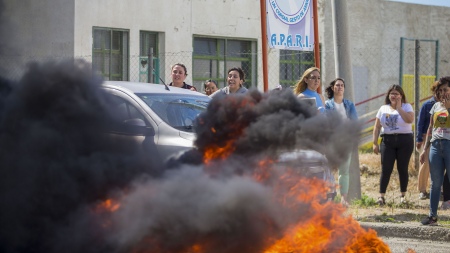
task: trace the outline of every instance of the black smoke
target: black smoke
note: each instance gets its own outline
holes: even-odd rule
[[[301,179],[301,175],[292,175],[290,181],[281,180],[284,171],[271,169],[268,180],[256,181],[253,176],[257,172],[258,162],[268,157],[275,158],[282,152],[298,149],[313,149],[327,155],[331,162],[338,164],[357,141],[358,123],[345,122],[335,115],[316,115],[316,111],[298,100],[290,91],[277,91],[269,94],[252,91],[244,96],[230,96],[212,100],[206,112],[200,115],[196,123],[196,149],[186,153],[178,163],[178,168],[161,172],[164,168],[156,158],[139,150],[125,150],[116,146],[103,134],[115,119],[115,112],[111,110],[108,99],[100,89],[102,80],[92,72],[90,64],[81,61],[30,63],[25,75],[17,82],[4,81],[0,95],[0,194],[0,252],[190,252],[194,244],[203,245],[205,252],[218,253],[238,252],[257,253],[275,241],[266,238],[280,238],[290,225],[306,220],[313,215],[312,203],[298,203],[295,197],[287,194],[291,185]],[[234,139],[234,150],[229,158],[202,165],[202,153],[212,145],[222,146],[230,139]],[[95,209],[107,197],[120,202],[120,208],[114,212],[99,212]],[[300,192],[309,193],[309,185],[303,184],[297,187]],[[351,238],[351,233],[344,234],[340,239]],[[312,196],[316,203],[321,196]],[[321,214],[326,221],[329,213]],[[290,205],[285,207],[280,198]],[[217,173],[210,174],[212,166]]]
[[[359,141],[360,123],[355,121],[343,121],[338,113],[317,114],[317,110],[295,97],[291,90],[273,91],[269,93],[263,93],[253,90],[244,96],[222,97],[212,100],[207,111],[197,119],[197,139],[195,143],[201,153],[213,145],[220,146],[225,146],[227,141],[235,138],[235,150],[234,154],[246,157],[263,153],[270,156],[276,156],[283,152],[298,149],[310,149],[325,154],[332,166],[340,165],[344,160],[346,156]]]
[[[260,253],[272,242],[267,238],[280,238],[290,225],[300,223],[315,215],[312,203],[322,200],[320,195],[314,196],[308,183],[297,185],[303,176],[296,173],[287,175],[285,170],[265,167],[267,174],[262,171],[266,178],[256,182],[253,176],[261,172],[259,162],[268,158],[274,159],[282,153],[297,149],[313,149],[325,153],[333,163],[339,164],[358,141],[359,123],[342,121],[339,115],[318,115],[315,109],[300,101],[289,91],[274,92],[267,94],[253,90],[246,95],[232,95],[212,99],[207,110],[198,117],[195,130],[198,137],[195,142],[196,149],[187,152],[180,158],[179,169],[167,171],[162,180],[150,180],[135,184],[122,200],[123,207],[111,217],[114,225],[109,238],[116,244],[114,248],[120,252],[160,252],[169,253],[194,252],[191,245],[202,245],[202,252],[224,253],[235,252]],[[201,163],[202,154],[209,148],[226,146],[228,140],[234,140],[234,151],[225,159],[219,158],[205,165]],[[288,192],[295,185],[297,191],[312,195],[310,202],[303,202],[291,197]],[[325,222],[329,222],[331,215],[327,212],[340,207],[326,207],[322,215]],[[334,231],[340,236],[340,244],[353,236],[351,233]],[[330,249],[337,246],[332,239]],[[336,229],[330,223],[330,230]]]
[[[72,61],[63,62],[29,63],[26,74],[16,83],[2,79],[0,89],[0,177],[0,252],[101,252],[107,248],[102,238],[102,228],[91,208],[97,202],[107,198],[112,191],[125,188],[133,179],[142,174],[157,175],[158,168],[152,168],[153,160],[136,150],[128,152],[119,151],[105,134],[108,128],[114,120],[114,113],[110,109],[107,98],[100,88],[102,80],[92,72],[90,64],[83,61]]]

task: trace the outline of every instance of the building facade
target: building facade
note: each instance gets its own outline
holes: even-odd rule
[[[239,1],[235,0],[210,1],[204,0],[135,0],[131,1],[115,0],[38,0],[5,0],[1,18],[3,24],[1,30],[2,40],[0,70],[1,75],[20,75],[26,62],[34,60],[62,59],[70,57],[82,58],[92,63],[94,68],[107,80],[123,80],[147,82],[149,77],[156,83],[170,83],[170,66],[179,62],[185,64],[188,70],[187,82],[196,86],[199,91],[203,91],[202,84],[207,79],[217,80],[220,86],[224,86],[227,68],[237,66],[242,67],[246,74],[246,87],[263,90],[261,21],[260,16],[260,0]],[[357,106],[359,115],[368,115],[378,108],[382,100],[372,98],[383,93],[390,84],[402,82],[406,85],[414,72],[415,54],[414,39],[420,39],[420,74],[425,80],[422,86],[426,89],[429,83],[424,83],[449,71],[450,51],[450,8],[402,3],[384,0],[347,0],[349,32],[353,78],[354,99],[356,103],[371,100]],[[306,68],[314,65],[313,53],[287,50],[269,49],[268,56],[269,89],[281,84],[286,87],[294,85]],[[335,60],[331,0],[318,0],[322,79],[325,87],[335,76]],[[147,72],[151,66],[151,75]]]

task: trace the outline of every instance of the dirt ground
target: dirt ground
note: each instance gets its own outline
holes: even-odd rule
[[[373,205],[366,207],[356,204],[352,204],[346,212],[358,221],[377,222],[418,222],[428,215],[429,207],[429,199],[423,200],[418,199],[419,193],[417,189],[417,178],[418,172],[414,167],[414,154],[410,161],[409,172],[409,180],[406,204],[400,204],[400,195],[398,175],[395,167],[391,177],[385,198],[387,203],[383,208],[377,205]],[[361,193],[369,198],[373,198],[375,202],[379,195],[379,180],[381,168],[380,167],[380,156],[372,153],[359,155],[361,189]],[[443,210],[439,209],[438,214],[440,219],[446,227],[446,223],[450,228],[450,210]]]

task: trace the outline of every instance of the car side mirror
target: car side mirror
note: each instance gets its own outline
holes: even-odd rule
[[[133,126],[146,126],[145,122],[142,119],[138,118],[132,118],[134,119],[129,119],[124,121],[125,124]]]
[[[130,134],[135,134],[147,136],[153,136],[155,135],[155,131],[152,126],[147,126],[143,120],[139,118],[132,118],[134,119],[130,119],[126,120],[123,122],[127,129],[129,129]]]

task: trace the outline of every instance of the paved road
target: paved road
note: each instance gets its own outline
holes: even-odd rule
[[[408,253],[408,249],[412,249],[417,253],[450,253],[450,242],[436,241],[423,240],[417,239],[404,238],[388,237],[381,237],[384,242],[388,244],[392,252],[393,253]]]

